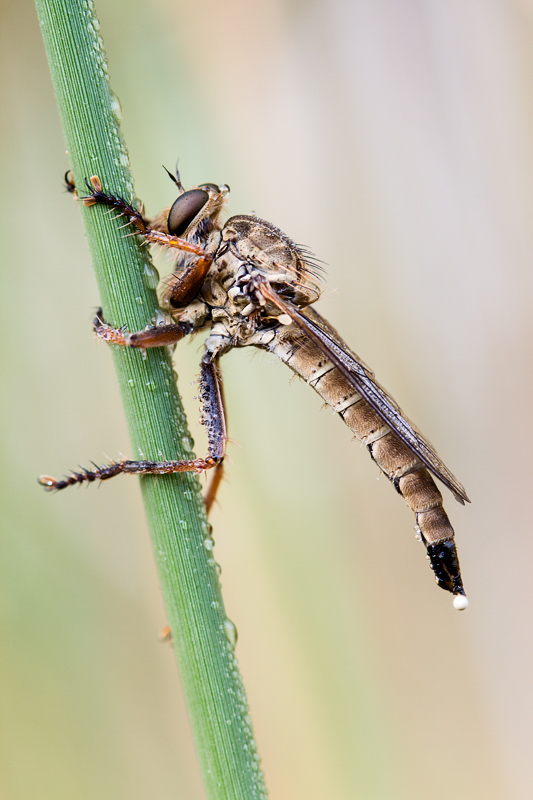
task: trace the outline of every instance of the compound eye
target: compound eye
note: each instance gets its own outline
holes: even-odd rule
[[[200,189],[210,190],[218,194],[220,194],[220,188],[216,185],[213,183],[205,183],[200,185]]]
[[[184,233],[197,215],[208,201],[209,197],[208,193],[201,189],[194,189],[184,193],[178,197],[170,209],[168,217],[168,230],[171,235],[180,236]]]

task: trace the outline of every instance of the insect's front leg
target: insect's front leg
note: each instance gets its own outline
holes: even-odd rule
[[[129,222],[147,242],[174,249],[197,256],[199,260],[195,262],[203,273],[207,270],[213,259],[202,247],[178,236],[158,230],[151,225],[150,221],[145,218],[141,212],[136,210],[132,205],[123,199],[103,190],[101,182],[98,176],[93,176],[85,181],[89,194],[82,198],[83,205],[88,207],[99,204],[104,205],[116,210],[119,216],[123,215],[128,217]]]
[[[216,363],[216,356],[207,352],[202,359],[200,370],[199,392],[202,414],[201,422],[207,427],[208,445],[207,457],[190,460],[162,461],[138,461],[128,460],[97,466],[92,469],[83,468],[79,471],[74,471],[62,480],[57,480],[50,476],[44,475],[38,480],[48,491],[59,490],[81,483],[107,480],[119,474],[155,474],[159,475],[188,472],[201,473],[213,468],[218,468],[224,458],[227,438],[225,414],[222,396],[222,385],[220,372]],[[214,479],[217,487],[221,477],[221,470],[217,469]],[[211,493],[209,505],[213,502],[215,495]]]
[[[105,191],[98,176],[92,176],[90,180],[84,179],[89,194],[81,198],[83,204],[87,207],[95,205],[105,205],[117,211],[118,216],[125,216],[138,234],[142,235],[145,241],[196,256],[181,274],[171,276],[167,299],[171,308],[182,308],[188,305],[196,296],[208,272],[214,258],[204,248],[172,233],[159,229],[159,223],[151,221],[144,217],[142,212],[137,210],[122,198]],[[72,174],[69,170],[65,176],[66,190],[77,195],[77,189],[72,178]],[[170,223],[166,223],[171,232]]]

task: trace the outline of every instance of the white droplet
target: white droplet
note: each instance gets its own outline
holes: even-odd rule
[[[454,608],[458,610],[464,610],[469,606],[469,602],[466,596],[460,594],[454,595],[453,604]]]
[[[234,623],[228,618],[226,618],[223,624],[224,626],[224,633],[228,642],[231,647],[231,649],[235,649],[237,643],[238,635],[237,629]]]
[[[156,268],[152,265],[147,263],[144,267],[143,272],[143,280],[144,284],[147,288],[154,289],[158,287],[159,281],[159,274]]]
[[[122,108],[120,101],[117,95],[113,92],[111,92],[111,110],[116,120],[120,123],[122,120],[123,115]]]

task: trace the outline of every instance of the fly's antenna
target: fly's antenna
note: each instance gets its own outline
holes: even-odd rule
[[[176,164],[176,177],[163,165],[162,165],[165,170],[170,178],[177,186],[181,194],[185,191],[183,186],[181,182],[180,173],[179,174],[178,164]]]

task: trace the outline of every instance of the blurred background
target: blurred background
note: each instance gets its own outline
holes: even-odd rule
[[[223,362],[231,439],[227,476],[212,518],[227,610],[240,632],[237,648],[271,797],[348,800],[530,799],[533,708],[532,567],[532,398],[533,4],[530,0],[394,0],[294,0],[203,2],[97,0],[97,7],[139,196],[152,214],[174,200],[174,190],[160,164],[172,169],[179,156],[183,183],[226,182],[231,185],[230,213],[256,212],[310,248],[327,266],[327,288],[319,307],[427,435],[468,491],[473,504],[463,509],[443,490],[457,538],[470,609],[463,614],[453,611],[450,597],[436,587],[422,547],[414,538],[412,514],[336,417],[282,365],[258,352],[232,352]],[[109,353],[93,341],[90,323],[98,298],[78,209],[62,188],[62,175],[69,165],[33,5],[3,0],[0,8],[2,265],[1,482],[2,798],[202,799],[203,793],[172,650],[157,640],[165,619],[136,479],[121,478],[105,486],[49,496],[37,486],[36,477],[131,452]],[[201,341],[181,344],[174,358],[199,453],[206,447],[194,396]]]

